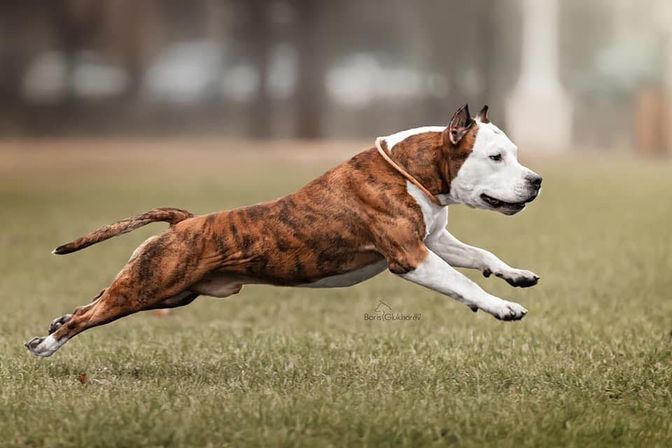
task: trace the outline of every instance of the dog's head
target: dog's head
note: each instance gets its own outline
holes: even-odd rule
[[[542,178],[530,169],[520,164],[517,159],[518,148],[502,131],[489,121],[487,114],[489,108],[485,105],[476,117],[472,119],[467,104],[456,112],[443,133],[444,157],[447,161],[446,167],[450,180],[449,200],[473,207],[494,210],[507,215],[513,215],[523,210],[526,204],[534,200],[540,192]]]

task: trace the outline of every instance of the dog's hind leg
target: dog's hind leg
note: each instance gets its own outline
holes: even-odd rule
[[[61,316],[54,319],[50,324],[48,332],[50,334],[54,333],[59,328],[71,318],[73,314],[66,314]],[[106,291],[103,289],[92,299],[90,303],[79,307],[75,309],[74,313],[88,309],[94,306],[98,300],[103,294]]]
[[[199,295],[199,294],[189,291],[185,291],[170,298],[168,298],[161,302],[151,305],[141,311],[169,309],[186,306],[195,300]],[[53,333],[69,320],[72,318],[73,314],[66,314],[53,320],[50,325],[49,330],[49,334]],[[92,302],[84,306],[78,308],[74,311],[84,311],[94,306],[98,299],[104,291],[104,289]]]
[[[50,336],[34,338],[25,344],[28,350],[35,355],[43,357],[50,356],[64,344],[78,334],[90,328],[105,324],[138,311],[167,307],[181,306],[196,299],[196,293],[187,294],[189,286],[200,280],[207,270],[200,261],[200,254],[187,237],[165,234],[148,244],[138,256],[133,258],[120,273],[109,288],[105,289],[100,297],[90,304],[76,309],[69,318],[63,319],[55,325],[54,332]]]

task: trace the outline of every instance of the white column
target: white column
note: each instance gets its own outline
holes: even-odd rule
[[[572,106],[569,98],[560,84],[558,73],[558,0],[522,0],[523,30],[521,74],[507,105],[507,130],[514,142],[521,146],[525,145],[535,150],[557,150],[568,149],[571,144],[571,132]]]

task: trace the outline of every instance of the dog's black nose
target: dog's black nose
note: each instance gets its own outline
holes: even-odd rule
[[[527,178],[529,183],[537,189],[541,187],[541,185],[543,178],[540,176],[536,175],[532,175]]]

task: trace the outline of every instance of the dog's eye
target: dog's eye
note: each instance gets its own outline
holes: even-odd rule
[[[497,162],[502,161],[502,155],[501,153],[499,154],[491,155],[488,157],[492,160]]]

